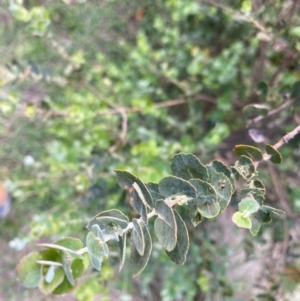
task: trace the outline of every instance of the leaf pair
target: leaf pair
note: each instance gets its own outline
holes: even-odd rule
[[[82,249],[83,245],[80,240],[73,238],[65,238],[58,241],[54,244],[40,244],[41,248],[45,246],[46,250],[30,254],[22,259],[17,267],[17,271],[20,282],[27,288],[39,287],[44,293],[62,294],[70,291],[74,286],[77,280],[88,266],[88,262],[85,256],[79,254],[75,251]]]

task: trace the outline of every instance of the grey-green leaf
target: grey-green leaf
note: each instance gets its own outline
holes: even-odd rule
[[[126,250],[126,244],[127,236],[127,232],[125,233],[121,236],[120,237],[118,243],[120,251],[120,259],[119,272],[121,271],[123,267],[125,262]]]
[[[214,217],[219,214],[220,210],[220,206],[218,202],[218,196],[213,186],[208,183],[198,179],[191,179],[190,182],[196,189],[197,191],[197,197],[188,203],[194,204],[203,217],[210,218]]]
[[[96,219],[98,222],[100,227],[103,226],[109,226],[113,227],[114,226],[119,227],[123,229],[124,229],[128,226],[128,222],[118,218],[112,217],[108,217],[104,216],[102,217],[97,217]]]
[[[148,219],[147,214],[148,214],[146,205],[145,204],[140,198],[138,194],[135,190],[133,190],[130,195],[130,203],[134,210],[138,213],[139,213],[144,223],[146,224],[148,223]]]
[[[195,198],[196,196],[196,190],[189,182],[174,176],[168,176],[170,177],[163,178],[159,183],[159,191],[164,197],[168,197],[174,195],[185,195],[188,197]]]
[[[154,229],[157,237],[159,241],[167,251],[169,251],[173,250],[176,244],[177,234],[177,227],[174,214],[172,208],[171,208],[162,200],[157,200],[155,208],[158,215],[158,216],[154,224]]]
[[[75,281],[72,273],[71,266],[71,262],[69,258],[68,259],[66,255],[63,255],[62,259],[63,261],[63,269],[66,277],[71,285],[73,286],[75,285]]]
[[[252,227],[250,229],[251,234],[254,236],[256,236],[260,229],[262,224],[255,216],[251,215],[250,218],[252,223]]]
[[[132,221],[133,225],[132,236],[133,243],[134,243],[137,250],[142,257],[144,255],[145,245],[143,231],[141,226],[137,219],[133,219]]]
[[[180,178],[187,180],[194,178],[200,179],[205,181],[208,180],[208,173],[206,168],[195,155],[191,154],[189,154],[179,153],[174,156],[172,160],[171,167],[173,174],[174,175]]]
[[[260,206],[259,204],[253,197],[249,196],[247,197],[242,199],[240,203],[238,205],[239,211],[244,213],[247,214],[251,214],[257,212]]]
[[[95,224],[99,224],[97,220],[97,218],[102,217],[111,217],[116,218],[128,223],[129,221],[128,217],[119,210],[115,209],[110,210],[104,211],[98,214],[92,218],[89,222],[87,226],[87,229],[90,231],[92,231],[92,226]]]
[[[206,203],[198,205],[198,210],[201,214],[204,217],[208,218],[212,218],[216,216],[220,213],[220,206],[218,202],[211,204],[210,203]]]
[[[144,199],[149,207],[153,209],[154,205],[151,194],[150,193],[144,183],[137,177],[129,172],[120,170],[115,170],[119,185],[122,187],[120,188],[126,189],[131,195],[131,193],[134,188],[133,189],[133,184],[136,183],[140,189],[142,194],[143,194]]]
[[[146,186],[150,193],[152,197],[154,203],[159,199],[163,199],[163,197],[159,192],[158,184],[156,183],[149,182],[151,183],[147,183]]]
[[[197,206],[201,204],[207,203],[212,204],[217,202],[217,195],[215,190],[213,186],[208,183],[198,179],[193,179],[189,181],[191,182],[190,183],[196,188],[197,194],[196,198],[193,201]]]
[[[229,204],[231,197],[233,193],[233,189],[229,179],[222,173],[216,173],[212,176],[211,181],[211,185],[214,187],[218,197],[218,202],[220,206],[220,212],[222,212],[226,209]]]
[[[241,176],[245,179],[249,178],[254,173],[255,169],[252,159],[244,155],[240,157],[238,161],[237,160],[234,166],[235,169],[239,174]]]
[[[211,177],[214,173],[214,171],[218,173],[223,173],[230,181],[232,185],[233,189],[235,189],[235,177],[227,166],[222,162],[218,160],[213,160],[210,164],[206,166]]]
[[[89,258],[92,265],[95,269],[99,271],[101,270],[102,260],[102,251],[96,236],[95,236],[93,232],[89,232],[87,235],[86,240],[86,245],[88,253]]]
[[[103,254],[104,256],[108,257],[109,251],[108,247],[101,229],[100,230],[100,226],[97,224],[96,224],[92,226],[92,231],[95,235],[99,241],[100,244],[102,248]]]
[[[177,227],[177,242],[175,248],[171,251],[170,252],[166,251],[166,253],[170,258],[171,260],[177,264],[182,265],[184,264],[186,260],[186,256],[189,248],[189,238],[187,229],[185,224],[178,212],[175,210],[173,210],[175,216]]]
[[[143,271],[147,264],[151,254],[152,250],[152,244],[151,237],[148,230],[146,226],[144,227],[143,228],[143,232],[145,244],[145,251],[143,256],[140,255],[136,248],[134,243],[132,241],[131,244],[131,249],[130,264],[132,272],[133,277],[134,277],[138,275]]]
[[[189,206],[189,216],[190,220],[194,227],[195,227],[202,222],[202,216],[200,212],[198,210],[196,206],[194,208],[190,208]]]

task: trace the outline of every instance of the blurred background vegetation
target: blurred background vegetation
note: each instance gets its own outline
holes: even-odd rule
[[[1,246],[0,271],[0,300],[61,300],[61,297],[45,296],[36,290],[28,292],[18,284],[14,268],[22,256],[32,250],[37,242],[52,242],[64,236],[86,237],[85,226],[89,218],[106,209],[117,208],[128,214],[133,214],[125,193],[118,187],[113,169],[125,169],[137,175],[145,182],[156,182],[170,173],[169,162],[177,152],[195,153],[204,164],[216,158],[229,165],[236,161],[231,149],[237,144],[250,144],[261,148],[267,143],[273,144],[299,123],[300,67],[300,3],[296,0],[238,0],[215,1],[205,0],[40,0],[0,0],[0,179],[12,195],[12,210],[0,222]],[[188,223],[191,245],[185,266],[176,266],[166,258],[156,240],[150,264],[138,278],[132,279],[127,268],[120,275],[115,267],[116,257],[105,263],[100,273],[90,270],[72,293],[63,300],[155,300],[300,300],[300,229],[299,224],[300,202],[299,136],[281,149],[284,163],[277,168],[266,162],[259,167],[267,189],[266,202],[286,211],[286,218],[276,219],[255,237],[232,225],[231,220],[239,195],[235,195],[231,207],[215,221],[205,221],[196,228]]]

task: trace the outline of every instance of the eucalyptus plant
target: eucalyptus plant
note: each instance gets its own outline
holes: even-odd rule
[[[265,205],[265,188],[259,176],[258,167],[261,162],[270,160],[274,164],[281,164],[281,156],[278,149],[300,132],[300,125],[283,137],[274,145],[266,145],[264,154],[259,148],[247,145],[236,145],[233,151],[239,158],[233,166],[228,167],[222,161],[214,160],[205,166],[194,154],[179,153],[174,156],[171,163],[172,175],[163,178],[157,183],[145,183],[139,178],[127,171],[121,170],[115,170],[117,180],[121,188],[126,190],[129,196],[130,204],[139,217],[131,220],[122,212],[116,209],[101,212],[92,218],[87,225],[86,247],[79,239],[67,237],[59,240],[53,244],[44,243],[37,245],[43,250],[26,255],[20,262],[17,268],[19,280],[25,287],[30,288],[38,287],[43,293],[63,294],[71,290],[90,263],[94,269],[100,271],[103,259],[110,254],[108,245],[110,241],[117,243],[119,248],[119,271],[123,268],[126,256],[126,247],[130,244],[130,268],[133,277],[139,275],[145,268],[151,255],[153,234],[149,230],[149,219],[154,218],[154,233],[170,259],[177,264],[182,266],[185,262],[189,247],[189,234],[184,220],[177,209],[179,206],[186,207],[189,213],[189,219],[195,227],[205,218],[210,219],[217,216],[226,210],[237,188],[236,182],[241,180],[243,184],[240,190],[241,199],[238,205],[238,211],[233,214],[232,221],[239,227],[249,229],[252,235],[256,235],[263,224],[271,221],[273,215],[280,215],[285,213],[281,210]],[[130,243],[126,242],[130,236]]]

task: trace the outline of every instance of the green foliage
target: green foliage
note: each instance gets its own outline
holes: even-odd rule
[[[251,158],[255,158],[256,162],[262,157],[257,149],[249,146],[239,146],[235,148],[235,153],[242,154],[240,158],[231,169],[219,161],[213,161],[205,167],[194,155],[181,153],[173,157],[171,165],[172,172],[178,176],[165,177],[157,183],[144,184],[141,179],[128,172],[119,170],[115,171],[119,185],[128,192],[132,207],[141,215],[139,219],[133,218],[131,222],[121,211],[114,209],[99,213],[89,221],[87,227],[89,231],[86,238],[86,249],[79,240],[68,238],[62,239],[53,244],[39,244],[60,255],[56,257],[51,255],[53,261],[45,261],[46,259],[44,251],[25,257],[17,268],[21,282],[28,287],[36,287],[40,281],[40,275],[37,271],[38,263],[42,264],[43,269],[41,290],[58,294],[62,294],[70,290],[75,284],[76,280],[86,268],[82,254],[87,253],[91,264],[96,270],[101,271],[103,256],[108,256],[109,252],[106,242],[110,240],[118,241],[120,253],[120,271],[124,266],[126,251],[126,236],[129,231],[131,236],[130,266],[133,277],[139,275],[146,267],[152,252],[152,241],[148,226],[148,221],[152,216],[157,216],[154,223],[154,231],[159,241],[172,261],[180,265],[184,265],[189,247],[189,235],[186,225],[179,213],[171,207],[177,206],[188,206],[191,221],[195,227],[204,218],[212,218],[223,212],[228,206],[235,189],[235,177],[233,170],[237,171],[245,181],[245,186],[242,190],[247,196],[238,203],[238,211],[232,217],[232,221],[239,227],[249,229],[252,235],[256,235],[262,224],[270,221],[270,214],[282,214],[280,210],[263,205],[265,187],[259,179]],[[24,271],[30,268],[35,277],[27,278]],[[153,203],[152,194],[155,200],[155,207]],[[65,277],[61,277],[63,270]]]
[[[14,1],[1,2],[0,25],[1,54],[0,63],[1,180],[13,195],[12,214],[0,221],[2,242],[19,250],[26,245],[39,240],[52,242],[62,237],[74,235],[86,243],[74,252],[84,256],[73,259],[79,272],[82,259],[85,266],[90,252],[96,249],[96,257],[101,263],[101,272],[83,279],[75,293],[80,300],[92,300],[91,294],[107,295],[106,282],[113,281],[116,289],[131,295],[153,292],[163,300],[225,299],[242,289],[226,275],[226,264],[231,264],[225,255],[237,251],[230,245],[227,250],[222,237],[211,243],[212,238],[224,230],[215,228],[220,219],[213,219],[229,207],[238,210],[238,201],[244,198],[253,198],[261,208],[248,215],[252,223],[253,245],[262,243],[268,234],[274,242],[281,243],[284,223],[279,212],[267,206],[284,207],[284,199],[277,195],[277,189],[284,190],[271,179],[267,167],[257,170],[261,156],[257,149],[265,150],[264,158],[278,164],[282,157],[264,144],[278,141],[286,133],[291,131],[299,113],[299,75],[297,64],[299,45],[299,20],[292,2],[273,1],[272,6],[262,3],[223,1],[222,5],[193,0],[181,1],[137,0],[123,1]],[[186,224],[190,241],[189,257],[184,266],[177,270],[166,263],[168,258],[156,243],[153,211],[159,199],[172,209],[176,220],[178,213]],[[289,183],[286,193],[289,198],[288,227],[292,228],[299,209],[297,170],[299,138],[281,149],[285,164],[276,167],[283,179],[276,175],[280,184]],[[64,245],[65,251],[44,246],[44,252],[51,250],[48,261],[60,263],[58,267],[44,264],[39,288],[49,294],[64,281],[60,291],[71,289],[73,282],[78,286],[68,264],[59,257],[62,253],[72,257],[72,249]],[[145,256],[142,243],[146,226],[153,238],[153,249],[148,266],[132,291],[125,261],[127,247],[134,242],[138,256]],[[8,288],[5,283],[0,294],[7,299],[39,299],[32,293]],[[234,145],[254,144],[256,149],[238,149],[240,159],[235,163],[231,151]],[[112,277],[112,268],[116,265],[118,248],[120,252],[120,270],[125,267],[119,276]],[[92,248],[88,253],[85,224],[96,212],[100,212],[88,223],[89,238]],[[162,279],[167,267],[177,272],[168,279]],[[178,245],[183,251],[174,256],[182,263],[186,247]],[[127,191],[118,190],[113,171],[118,170],[119,185]],[[2,269],[5,276],[16,259],[10,255],[11,263]],[[249,137],[245,128],[260,134]],[[271,221],[272,214],[273,224],[261,228],[262,223]],[[177,245],[179,240],[179,223],[177,219]],[[265,283],[275,284],[263,275]],[[282,275],[281,270],[271,275]],[[190,279],[199,279],[200,285]],[[98,276],[96,284],[91,279]]]

